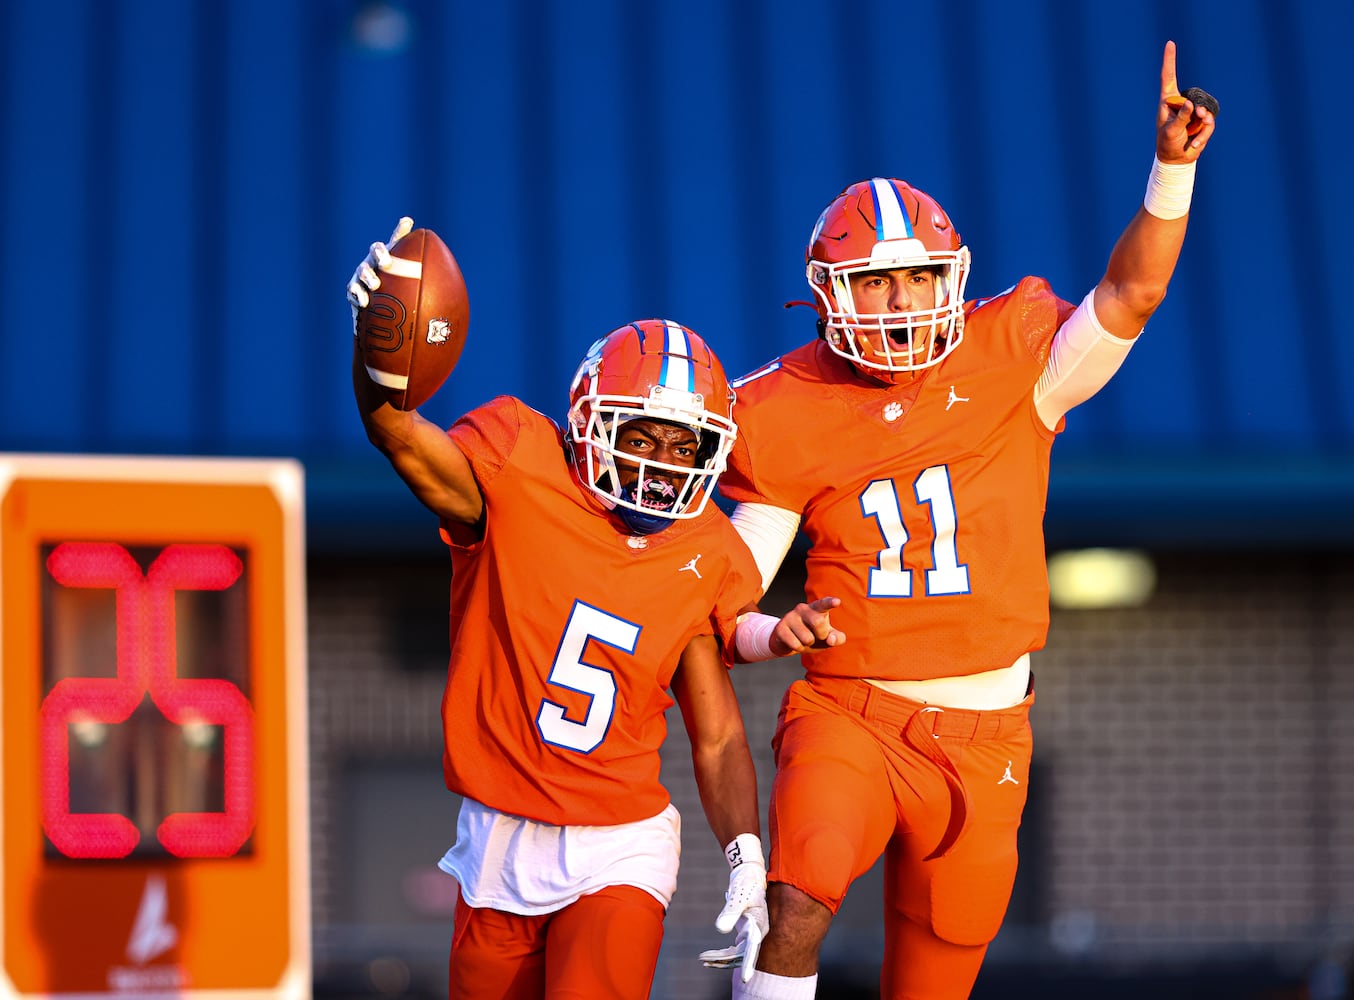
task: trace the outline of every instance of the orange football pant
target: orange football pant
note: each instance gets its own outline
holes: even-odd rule
[[[473,908],[459,898],[455,911],[450,964],[449,1000],[643,1000],[649,996],[662,941],[664,908],[651,894],[632,886],[610,886],[583,897],[562,910],[528,917],[486,908]]]
[[[784,698],[775,740],[776,766],[769,820],[771,844],[768,880],[793,886],[837,912],[850,884],[884,855],[885,957],[881,977],[881,1000],[966,1000],[986,951],[1005,914],[1017,867],[1016,836],[1025,802],[1033,742],[1028,717],[1034,694],[1012,708],[995,711],[942,710],[891,694],[859,680],[818,678],[793,683]]]

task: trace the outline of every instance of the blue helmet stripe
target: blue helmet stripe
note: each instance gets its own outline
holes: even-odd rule
[[[873,178],[871,182],[876,222],[876,241],[911,238],[914,234],[904,206],[894,186],[889,180],[881,178]]]
[[[665,387],[681,389],[691,393],[695,391],[694,371],[690,362],[691,346],[685,330],[676,322],[665,320],[665,352],[661,372],[661,382]]]

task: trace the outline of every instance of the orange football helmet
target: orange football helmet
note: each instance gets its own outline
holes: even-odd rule
[[[649,319],[623,326],[593,343],[571,382],[567,434],[574,466],[581,481],[635,533],[654,533],[677,520],[695,517],[705,509],[737,434],[732,412],[735,397],[720,362],[698,334],[671,320]],[[700,444],[694,468],[631,457],[616,447],[620,428],[638,418],[684,425],[696,433]],[[629,485],[623,484],[618,459],[631,469],[638,465],[638,478]]]
[[[964,291],[970,267],[970,254],[942,207],[930,196],[898,179],[875,178],[849,185],[820,215],[806,250],[806,276],[816,296],[821,330],[830,349],[869,375],[883,381],[897,381],[897,375],[932,367],[954,350],[962,340]],[[909,312],[861,313],[856,306],[849,277],[854,273],[928,267],[936,273],[934,307]]]

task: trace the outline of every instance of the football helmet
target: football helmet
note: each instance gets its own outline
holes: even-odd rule
[[[582,483],[637,534],[655,533],[677,520],[696,517],[705,509],[737,434],[732,412],[735,397],[719,361],[699,335],[673,321],[650,318],[616,329],[592,345],[572,380],[566,433],[573,464]],[[699,440],[695,466],[690,468],[631,456],[617,448],[621,427],[639,418],[688,426]]]
[[[899,179],[875,178],[849,185],[820,215],[806,249],[806,277],[816,296],[822,335],[831,349],[871,377],[888,382],[900,381],[899,375],[933,367],[957,347],[962,338],[964,293],[970,265],[970,254],[942,207],[930,196]],[[928,267],[936,273],[933,307],[897,313],[861,313],[855,304],[850,278],[854,273]]]

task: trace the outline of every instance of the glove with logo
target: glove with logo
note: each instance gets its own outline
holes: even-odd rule
[[[757,954],[769,927],[766,899],[766,870],[760,839],[754,834],[741,834],[724,849],[731,871],[725,906],[716,919],[716,929],[725,934],[737,929],[735,944],[730,947],[702,952],[699,957],[703,965],[710,968],[733,968],[741,966],[742,982],[747,982],[755,971]]]

